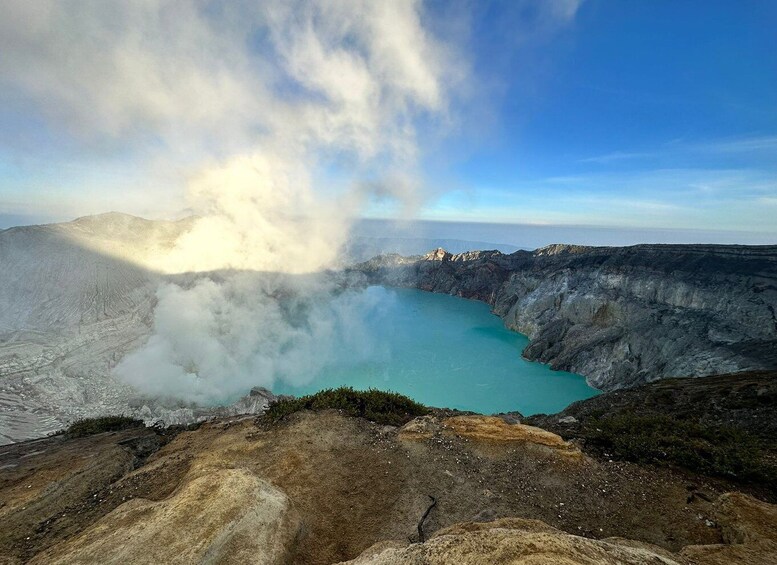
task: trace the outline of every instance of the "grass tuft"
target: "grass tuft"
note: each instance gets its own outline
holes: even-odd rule
[[[102,417],[80,419],[72,423],[69,427],[64,430],[64,434],[71,438],[75,438],[87,436],[105,432],[119,431],[127,429],[144,427],[144,421],[125,416],[106,416]]]
[[[303,410],[310,410],[317,411],[329,409],[339,410],[350,416],[361,417],[379,424],[401,426],[414,418],[428,413],[429,409],[405,396],[392,392],[388,392],[372,389],[365,391],[354,390],[350,387],[341,387],[334,389],[326,389],[312,395],[290,399],[282,399],[270,405],[264,415],[265,419],[271,422],[276,422],[291,414]]]

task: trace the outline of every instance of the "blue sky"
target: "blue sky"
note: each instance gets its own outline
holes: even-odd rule
[[[458,160],[449,164],[447,181],[457,187],[428,212],[428,216],[455,219],[463,213],[472,219],[546,223],[568,223],[777,231],[777,32],[777,2],[614,2],[591,0],[581,3],[573,19],[548,30],[526,47],[509,54],[511,28],[520,28],[521,15],[511,14],[511,2],[500,3],[483,13],[477,29],[499,31],[477,34],[472,38],[477,70],[491,79],[506,81],[497,99],[493,131],[472,151],[464,138],[460,140]],[[507,11],[507,25],[500,25]]]
[[[514,0],[498,2],[433,1],[417,5],[425,32],[449,48],[463,77],[456,83],[441,71],[436,76],[450,85],[444,117],[425,110],[412,116],[420,152],[419,172],[424,196],[414,211],[423,219],[644,228],[750,231],[777,234],[777,30],[777,1],[716,1]],[[192,128],[180,128],[172,138],[159,124],[143,129],[156,115],[128,113],[125,122],[99,122],[97,135],[90,131],[89,112],[80,115],[70,107],[80,94],[67,80],[43,81],[52,53],[42,48],[39,61],[34,40],[20,35],[19,45],[2,44],[23,54],[0,69],[0,220],[59,219],[116,208],[149,216],[174,214],[182,191],[175,176],[203,154],[205,142],[189,149]],[[378,199],[364,213],[380,217],[397,208]],[[233,150],[243,132],[216,146],[224,153]],[[282,80],[285,96],[293,96],[300,85]],[[80,28],[73,24],[74,37],[59,38],[67,50]],[[15,66],[38,66],[40,72],[23,74]],[[339,175],[324,175],[318,182],[329,186]],[[57,88],[58,106],[52,106],[49,88]],[[265,36],[253,33],[251,41],[261,47]],[[363,167],[347,178],[373,174]],[[161,124],[178,118],[177,114],[164,115]],[[122,110],[136,107],[124,100]]]

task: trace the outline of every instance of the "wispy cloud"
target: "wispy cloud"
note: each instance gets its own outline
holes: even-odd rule
[[[456,209],[466,209],[467,218],[472,220],[617,226],[732,230],[777,233],[777,224],[774,220],[774,207],[777,203],[777,179],[771,172],[754,169],[690,169],[654,169],[573,175],[524,180],[505,186],[478,187],[465,193],[448,195],[441,206],[427,211],[428,217],[450,217]]]
[[[657,159],[669,156],[692,155],[732,155],[753,154],[757,156],[767,155],[774,155],[777,162],[777,136],[762,135],[762,136],[731,137],[702,141],[672,140],[653,149],[645,151],[624,151],[620,150],[609,153],[578,159],[579,163],[589,163],[608,164],[621,161],[633,161]]]
[[[753,136],[751,137],[730,138],[715,140],[705,143],[699,143],[690,145],[691,150],[700,152],[719,153],[767,152],[773,153],[777,159],[777,136]]]
[[[617,151],[612,153],[580,159],[579,162],[584,163],[600,163],[605,164],[620,161],[641,159],[653,157],[657,153],[643,152],[621,152]]]
[[[570,21],[574,19],[581,5],[583,4],[584,0],[552,0],[546,4],[548,4],[550,9],[553,14],[563,20]]]
[[[625,198],[594,196],[584,196],[577,198],[573,197],[565,199],[568,204],[585,206],[589,208],[597,208],[618,209],[623,211],[659,213],[677,212],[686,209],[686,207],[673,202],[669,202],[653,199],[645,199]]]

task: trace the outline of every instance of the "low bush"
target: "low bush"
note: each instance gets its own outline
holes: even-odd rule
[[[615,458],[650,464],[674,464],[702,474],[722,476],[743,481],[752,481],[773,484],[777,481],[777,472],[768,462],[768,455],[757,438],[740,429],[722,426],[705,426],[692,421],[682,420],[662,415],[637,415],[628,413],[590,419],[586,424],[584,433],[586,440]]]
[[[428,413],[428,409],[424,406],[403,395],[371,389],[364,391],[355,390],[350,387],[341,387],[334,389],[326,389],[312,395],[290,399],[282,399],[270,405],[264,416],[267,421],[276,422],[293,413],[303,410],[310,410],[317,411],[329,409],[339,410],[350,416],[361,417],[380,424],[400,426],[416,417]]]
[[[119,431],[132,428],[144,427],[144,421],[125,416],[107,416],[101,417],[80,419],[72,423],[69,427],[64,430],[64,434],[72,438],[82,437],[110,431]]]

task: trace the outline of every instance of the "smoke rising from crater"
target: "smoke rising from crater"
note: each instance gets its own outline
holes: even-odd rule
[[[46,122],[66,129],[81,149],[130,152],[156,186],[149,198],[167,201],[180,194],[179,205],[205,218],[179,245],[172,259],[154,258],[152,265],[165,271],[294,266],[294,270],[315,270],[335,258],[321,248],[337,248],[344,238],[348,220],[372,197],[399,199],[406,206],[418,200],[418,120],[445,122],[451,87],[462,77],[450,47],[424,29],[422,4],[415,0],[373,2],[368,0],[237,2],[216,1],[108,2],[88,1],[6,2],[0,22],[0,80],[3,86],[27,97]],[[294,242],[313,249],[318,257],[308,265],[286,259]],[[299,219],[309,228],[300,231]]]
[[[330,364],[341,366],[376,359],[385,359],[389,353],[382,344],[370,339],[369,325],[380,323],[389,295],[381,289],[333,293],[330,285],[316,277],[290,278],[285,276],[259,277],[243,272],[218,282],[203,277],[190,286],[162,285],[157,292],[159,302],[154,314],[154,333],[142,348],[127,355],[116,369],[118,376],[147,395],[206,404],[231,402],[254,386],[272,387],[280,379],[295,385],[310,383],[320,369]]]
[[[169,251],[142,258],[143,264],[161,273],[202,273],[220,270],[259,271],[165,283],[158,289],[152,336],[144,346],[122,359],[114,374],[147,394],[203,402],[221,401],[259,383],[270,387],[277,377],[293,381],[309,378],[342,347],[356,358],[378,350],[367,341],[363,318],[374,309],[375,295],[350,292],[331,294],[332,280],[316,273],[336,265],[352,217],[374,199],[391,199],[408,208],[420,201],[418,125],[446,124],[451,87],[462,79],[461,58],[425,28],[422,3],[415,0],[376,2],[369,0],[248,2],[162,1],[103,2],[86,0],[67,3],[51,1],[6,3],[0,21],[0,74],[3,85],[26,96],[46,122],[66,129],[78,148],[129,153],[157,187],[151,198],[163,201],[179,199],[180,206],[200,217]],[[277,273],[310,275],[295,279]]]

